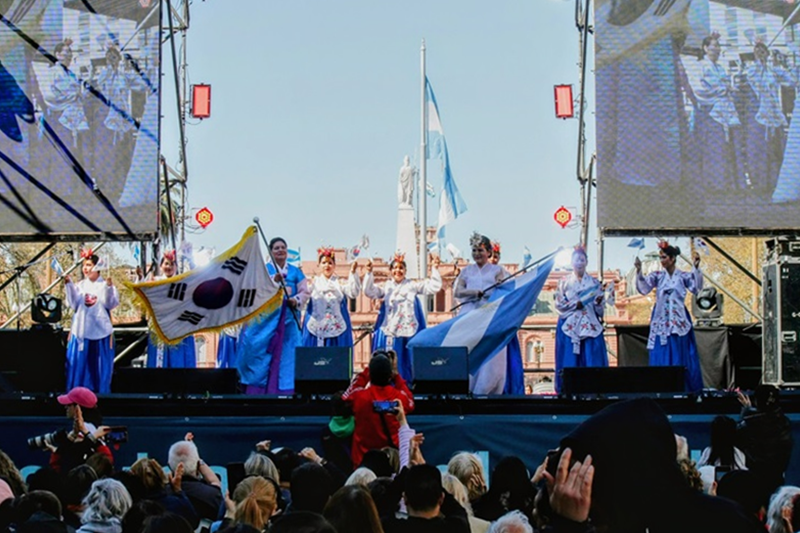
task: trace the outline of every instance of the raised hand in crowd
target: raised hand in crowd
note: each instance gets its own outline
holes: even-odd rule
[[[750,398],[740,390],[736,390],[737,395],[737,399],[742,406],[746,408],[748,408],[752,407],[752,404]]]
[[[310,447],[305,447],[297,454],[300,456],[310,461],[321,465],[325,462],[323,458],[316,452],[314,448]]]
[[[411,439],[410,443],[409,460],[409,464],[413,466],[416,465],[425,464],[426,462],[422,454],[421,450],[421,446],[424,441],[424,435],[421,433],[416,433]]]
[[[588,518],[591,505],[591,494],[594,469],[591,456],[587,455],[584,462],[576,461],[573,466],[569,467],[572,457],[572,449],[566,448],[563,452],[559,461],[555,477],[546,471],[543,472],[550,497],[550,505],[554,512],[567,519],[576,522],[585,522]]]
[[[358,264],[356,260],[354,260],[351,265],[350,270],[350,272],[354,274],[357,272],[358,268]]]
[[[194,436],[192,432],[187,432],[184,437],[184,440],[192,442],[194,441]]]
[[[371,258],[369,259],[368,259],[366,264],[365,267],[367,273],[371,273],[373,270],[373,263]]]
[[[185,469],[183,463],[179,463],[175,471],[168,474],[168,479],[174,493],[176,494],[180,494],[182,490],[181,484]]]
[[[271,447],[271,440],[263,440],[258,442],[257,442],[255,446],[256,451],[262,452],[266,452],[270,451]]]

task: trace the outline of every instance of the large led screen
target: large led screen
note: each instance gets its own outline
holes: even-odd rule
[[[130,239],[154,234],[156,228],[159,138],[159,105],[160,13],[158,0],[0,0],[0,237],[32,241],[55,238]]]
[[[673,229],[704,233],[800,231],[800,106],[797,107],[800,53],[800,2],[780,0],[597,0],[595,4],[595,38],[598,213],[599,224],[607,233]]]

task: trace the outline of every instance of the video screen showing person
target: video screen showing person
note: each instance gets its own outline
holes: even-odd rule
[[[597,0],[595,10],[596,34],[595,38],[599,225],[609,233],[650,229],[705,230],[796,230],[800,223],[800,117],[794,118],[800,70],[800,17],[797,3],[774,0]]]
[[[0,0],[0,234],[35,240],[52,235],[90,237],[94,234],[122,238],[152,234],[156,231],[159,137],[159,81],[160,67],[159,2],[155,0]]]

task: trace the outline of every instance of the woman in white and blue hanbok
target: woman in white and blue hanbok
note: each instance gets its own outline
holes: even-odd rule
[[[737,149],[740,133],[740,120],[733,99],[734,90],[731,84],[731,77],[722,65],[718,63],[720,57],[721,49],[718,35],[712,35],[703,40],[702,72],[699,87],[694,91],[698,104],[695,129],[698,166],[696,177],[700,186],[708,190],[725,191],[743,188],[745,184],[740,153]]]
[[[178,343],[173,345],[164,343],[152,333],[148,343],[146,367],[151,368],[196,368],[196,348],[194,336],[187,336]],[[174,250],[169,250],[164,253],[160,265],[162,274],[154,277],[154,280],[163,280],[173,277],[176,273],[176,254]]]
[[[680,252],[680,248],[661,241],[659,255],[663,270],[656,271],[644,276],[641,271],[641,262],[637,257],[634,263],[637,273],[636,283],[638,291],[645,296],[656,288],[656,302],[653,309],[647,346],[650,354],[649,366],[682,366],[686,368],[686,391],[697,391],[703,388],[703,379],[691,317],[684,303],[688,291],[697,294],[703,288],[703,276],[699,269],[700,257],[696,251],[693,255],[693,268],[690,273],[676,269],[676,259]]]
[[[68,275],[64,278],[67,304],[74,311],[67,348],[66,374],[68,390],[80,386],[88,388],[97,393],[110,393],[115,352],[112,325],[110,315],[111,310],[119,304],[119,296],[110,279],[103,279],[96,269],[99,259],[90,249],[81,253],[83,259],[82,272],[85,278],[77,283],[73,283]]]
[[[745,111],[745,137],[747,153],[747,167],[749,183],[754,189],[772,194],[777,181],[785,145],[784,130],[788,123],[782,109],[780,94],[781,86],[793,86],[795,82],[789,72],[781,66],[774,64],[770,58],[767,46],[762,42],[757,42],[754,47],[755,62],[746,68],[747,92]]]
[[[555,297],[555,306],[560,315],[557,323],[555,348],[556,390],[560,392],[562,381],[561,369],[576,367],[608,367],[607,349],[604,338],[602,321],[605,301],[603,288],[600,282],[586,273],[587,257],[584,249],[579,247],[572,252],[572,272],[559,282]]]
[[[417,281],[406,279],[406,265],[403,255],[396,254],[390,264],[391,278],[381,286],[376,285],[372,271],[372,261],[368,259],[363,286],[365,295],[370,298],[382,300],[373,336],[372,350],[385,349],[396,351],[398,372],[408,382],[413,381],[413,363],[412,356],[407,343],[420,331],[426,327],[424,315],[417,295],[435,295],[442,287],[442,279],[438,270],[439,258],[434,256],[431,264],[432,268],[430,278]]]
[[[267,263],[268,273],[276,283],[283,281],[287,292],[284,296],[283,305],[280,313],[274,313],[268,318],[257,317],[245,324],[239,336],[236,348],[236,358],[241,382],[247,394],[294,394],[295,358],[295,348],[301,344],[300,313],[309,298],[307,279],[300,269],[287,263],[288,251],[285,239],[277,237],[270,241],[269,246],[274,263]]]
[[[353,346],[353,332],[347,302],[358,297],[361,291],[361,282],[356,274],[357,262],[352,263],[349,276],[345,281],[335,276],[335,256],[333,248],[321,248],[318,252],[318,265],[321,269],[321,275],[316,276],[310,284],[310,299],[306,309],[303,327],[302,345],[309,347],[321,347],[325,346],[348,347]]]
[[[508,277],[509,273],[501,266],[492,262],[493,246],[488,237],[474,233],[470,240],[473,263],[465,267],[460,273],[456,281],[453,296],[459,302],[458,315],[469,312],[488,303],[490,293],[485,291]],[[470,368],[470,392],[477,395],[524,394],[524,380],[519,343],[516,334],[506,346],[500,346],[484,361],[476,368]]]

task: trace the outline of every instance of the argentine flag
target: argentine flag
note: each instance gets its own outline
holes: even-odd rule
[[[511,340],[530,312],[554,265],[554,253],[522,276],[510,279],[492,292],[488,303],[436,326],[425,329],[417,333],[409,342],[411,349],[418,347],[468,347],[469,372],[474,375],[483,363]]]
[[[441,241],[444,241],[445,233],[444,227],[466,211],[467,207],[452,176],[449,160],[449,156],[437,105],[436,99],[429,81],[426,76],[427,118],[427,155],[428,159],[439,159],[441,163],[443,182],[439,205],[437,238]],[[442,242],[440,249],[444,249],[444,243]]]

